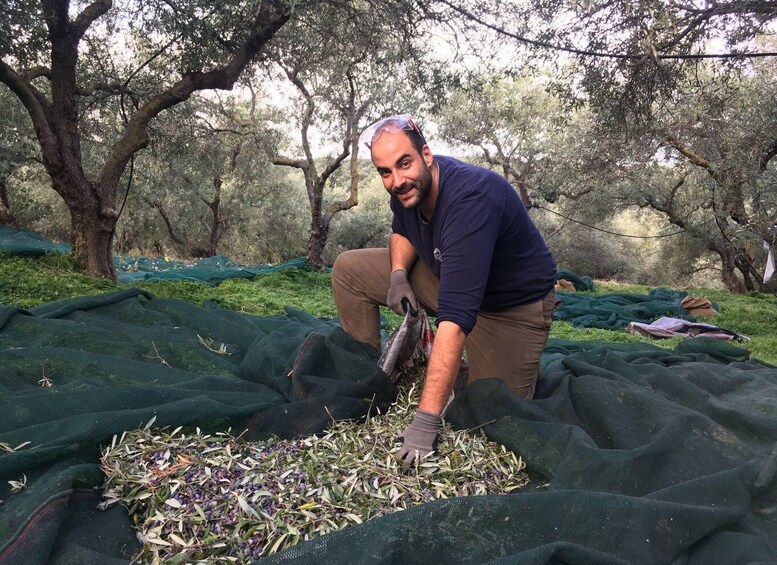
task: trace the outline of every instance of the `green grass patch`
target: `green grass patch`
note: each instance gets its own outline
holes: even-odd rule
[[[61,299],[79,296],[101,294],[120,289],[118,285],[110,281],[85,275],[77,269],[70,255],[52,253],[38,257],[23,257],[0,254],[0,303],[21,308],[28,308]]]
[[[777,296],[756,292],[738,295],[724,291],[706,288],[689,288],[684,289],[689,295],[707,298],[718,307],[719,316],[707,318],[698,316],[697,321],[719,326],[749,337],[751,341],[737,344],[751,351],[751,356],[777,366]],[[554,323],[554,331],[560,331],[563,335],[555,335],[552,330],[551,336],[583,340],[606,339],[613,341],[644,341],[670,348],[682,339],[659,340],[638,336],[632,336],[624,331],[617,332],[587,328],[581,329],[571,328],[573,332],[580,332],[579,337],[571,337],[563,327],[564,323]],[[646,286],[596,282],[594,294],[627,293],[646,294],[652,288]],[[603,337],[602,333],[613,337]]]
[[[122,286],[105,280],[87,276],[78,270],[69,255],[51,254],[40,257],[18,257],[0,254],[0,303],[25,308],[65,298],[106,293],[128,287],[142,288],[159,297],[178,298],[201,306],[208,299],[225,308],[260,316],[281,314],[286,304],[321,317],[337,316],[333,301],[330,274],[293,268],[259,275],[253,280],[231,279],[216,287],[194,282],[182,281],[138,282]],[[724,291],[700,288],[686,289],[690,295],[707,297],[719,307],[720,316],[700,320],[732,330],[750,337],[751,341],[740,345],[751,351],[753,357],[777,365],[777,297],[769,294],[753,293],[742,295],[733,295]],[[672,349],[681,339],[659,340],[629,334],[625,330],[615,331],[590,328],[576,328],[566,322],[557,321],[552,328],[551,337],[582,341],[644,342]],[[647,294],[651,287],[597,282],[594,294],[625,293]],[[380,311],[387,318],[389,331],[396,328],[402,319],[385,307]]]

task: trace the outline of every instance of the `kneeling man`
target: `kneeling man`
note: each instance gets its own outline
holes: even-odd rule
[[[401,315],[404,305],[436,315],[438,327],[420,401],[413,423],[403,433],[404,443],[396,457],[406,464],[433,451],[441,416],[458,373],[463,349],[467,351],[470,381],[486,378],[501,378],[514,393],[531,400],[539,373],[539,360],[547,341],[553,317],[556,266],[551,254],[510,182],[492,171],[448,157],[433,155],[421,132],[410,116],[399,115],[386,118],[370,126],[363,134],[373,162],[390,197],[393,220],[388,249],[365,249],[342,252],[333,267],[334,298],[343,329],[356,339],[380,349],[379,305],[387,305]]]

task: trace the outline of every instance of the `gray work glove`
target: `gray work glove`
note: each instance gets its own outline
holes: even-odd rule
[[[412,422],[404,432],[397,440],[403,442],[402,446],[398,452],[393,455],[405,468],[411,467],[416,459],[420,459],[434,451],[437,447],[439,427],[442,419],[438,416],[420,409],[418,409]]]
[[[404,269],[397,269],[391,272],[390,281],[390,286],[387,298],[387,305],[400,316],[405,316],[405,309],[403,302],[407,301],[408,305],[412,313],[417,312],[418,308],[417,300],[407,278],[407,271]]]

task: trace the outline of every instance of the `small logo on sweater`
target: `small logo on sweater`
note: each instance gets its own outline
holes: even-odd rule
[[[442,254],[439,248],[435,248],[433,252],[434,259],[440,262],[442,262]]]

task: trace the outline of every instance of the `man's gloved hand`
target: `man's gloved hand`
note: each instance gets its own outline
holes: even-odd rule
[[[390,286],[387,298],[387,305],[400,316],[404,316],[403,301],[407,300],[410,308],[412,312],[416,312],[418,308],[417,300],[411,286],[408,281],[407,276],[407,271],[404,269],[397,269],[391,272],[390,282]]]
[[[440,417],[431,413],[418,409],[412,422],[404,432],[397,440],[403,441],[403,445],[398,452],[393,455],[405,468],[410,467],[414,462],[416,458],[422,458],[435,450],[437,446],[439,427],[441,421]]]

